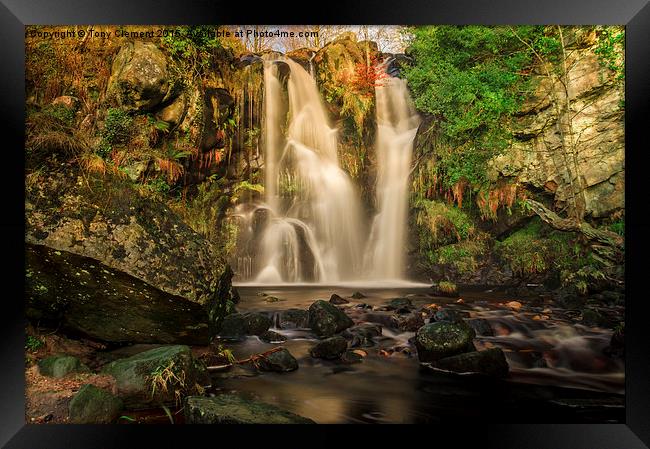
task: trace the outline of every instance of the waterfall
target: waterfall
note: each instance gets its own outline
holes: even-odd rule
[[[366,271],[372,279],[397,280],[404,278],[406,245],[406,237],[409,191],[408,187],[412,155],[413,143],[420,121],[411,100],[404,79],[389,77],[375,87],[376,97],[376,110],[377,132],[375,148],[377,157],[377,179],[376,194],[378,210],[373,222],[365,258]]]
[[[261,269],[254,281],[268,283],[299,282],[309,281],[330,282],[359,278],[362,267],[362,250],[363,246],[361,206],[358,192],[349,177],[339,166],[337,150],[337,130],[331,127],[314,79],[302,66],[284,57],[280,62],[288,65],[290,72],[288,83],[288,115],[289,121],[286,138],[282,138],[282,125],[284,121],[283,100],[276,61],[266,61],[264,68],[265,90],[265,201],[272,214],[262,237],[261,248]]]
[[[332,127],[313,76],[300,65],[288,58],[273,55],[264,59],[263,147],[264,151],[264,203],[240,205],[233,216],[239,221],[241,254],[237,257],[240,279],[265,284],[297,283],[304,282],[335,283],[364,280],[373,281],[400,281],[404,280],[408,197],[408,185],[413,143],[419,123],[404,80],[388,77],[375,88],[376,98],[377,212],[369,229],[364,220],[359,192],[348,175],[339,165],[337,130]]]

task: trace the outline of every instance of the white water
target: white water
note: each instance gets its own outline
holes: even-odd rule
[[[401,79],[389,77],[376,86],[376,109],[377,131],[376,149],[377,159],[377,194],[378,211],[373,223],[366,255],[366,265],[371,278],[376,279],[400,279],[404,278],[408,203],[409,192],[408,187],[412,155],[413,143],[420,121],[409,96],[405,81]]]
[[[246,239],[254,238],[251,224],[255,211],[262,209],[269,214],[253,253],[237,259],[246,263],[240,280],[257,285],[310,283],[329,284],[376,282],[408,283],[404,278],[409,173],[413,141],[419,121],[411,103],[404,81],[389,77],[383,85],[376,88],[377,104],[377,212],[370,233],[362,215],[359,193],[348,175],[339,166],[337,132],[331,125],[314,79],[302,66],[287,58],[264,61],[265,96],[263,117],[265,162],[265,205],[253,205],[253,212],[238,215],[243,219]],[[288,99],[284,96],[277,63],[288,65],[290,71],[287,85]]]

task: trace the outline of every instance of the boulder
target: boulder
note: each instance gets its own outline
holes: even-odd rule
[[[355,323],[342,311],[335,306],[323,300],[316,300],[309,308],[309,327],[318,335],[328,337],[340,332],[350,327]]]
[[[368,323],[363,323],[349,328],[343,331],[341,335],[351,340],[350,347],[370,347],[376,345],[372,338],[378,337],[382,335],[382,328],[380,325]]]
[[[111,362],[102,369],[102,373],[111,375],[115,378],[118,394],[123,400],[126,408],[135,408],[146,407],[175,402],[178,398],[177,394],[190,394],[198,390],[202,387],[210,384],[210,378],[204,364],[194,358],[188,346],[180,345],[160,347],[139,353],[130,357]],[[171,376],[164,387],[159,383],[160,379],[164,379],[167,375]]]
[[[432,363],[434,367],[445,370],[452,371],[459,373],[479,373],[496,377],[506,377],[509,371],[509,367],[502,349],[498,348],[492,348],[490,349],[460,354],[454,356],[443,358]]]
[[[118,417],[123,407],[123,401],[109,392],[99,388],[91,384],[84,384],[71,400],[69,406],[69,419],[71,423],[78,424],[109,424],[115,421]]]
[[[120,49],[114,59],[108,85],[109,92],[114,94],[119,104],[124,108],[140,112],[151,110],[172,96],[174,86],[171,80],[166,57],[154,43],[136,40],[125,43]]]
[[[323,340],[319,342],[310,349],[310,355],[315,358],[329,359],[331,360],[340,358],[347,349],[347,340],[341,336],[335,336]]]
[[[308,311],[299,309],[292,308],[280,312],[278,318],[278,327],[281,329],[288,329],[305,328],[309,327],[309,315]]]
[[[58,378],[63,377],[70,373],[85,373],[90,372],[90,369],[75,357],[67,355],[56,355],[45,358],[39,361],[38,364],[40,375]]]
[[[271,320],[266,316],[259,313],[235,313],[225,316],[222,323],[221,328],[218,335],[223,338],[236,340],[241,339],[247,335],[260,335],[267,331],[271,324]]]
[[[411,300],[407,298],[393,298],[384,308],[387,310],[394,310],[400,313],[408,313],[413,307]]]
[[[421,312],[414,312],[407,315],[402,315],[397,318],[397,323],[398,329],[408,332],[414,332],[416,331],[425,324]]]
[[[349,301],[336,294],[332,294],[330,298],[329,302],[336,305],[344,304],[348,304],[350,302]]]
[[[276,351],[260,358],[257,363],[258,368],[263,371],[282,372],[290,372],[298,369],[298,365],[297,361],[287,349],[283,348],[278,351]]]
[[[417,349],[419,360],[422,362],[430,362],[467,352],[474,351],[473,340],[475,333],[473,329],[463,322],[459,323],[455,323],[444,321],[427,324],[421,327],[417,332],[415,336],[415,345]]]
[[[83,335],[98,340],[115,343],[162,343],[205,344],[209,343],[208,326],[208,316],[203,306],[183,298],[161,291],[134,277],[109,267],[95,260],[63,251],[58,251],[42,246],[26,245],[26,280],[25,284],[26,314],[30,320],[61,327],[61,329]]]
[[[249,400],[237,395],[225,394],[214,397],[190,396],[184,400],[184,415],[186,424],[315,424],[312,420],[297,415],[275,406],[257,401]]]

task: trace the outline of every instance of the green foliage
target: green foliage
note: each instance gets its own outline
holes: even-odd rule
[[[28,335],[26,340],[25,349],[29,351],[33,352],[44,346],[44,344],[45,344],[43,340],[39,338],[34,336]]]
[[[437,285],[438,289],[442,292],[449,294],[457,292],[457,286],[453,282],[447,281],[440,281]]]
[[[479,238],[471,240],[467,240],[454,244],[443,246],[429,254],[429,259],[432,264],[439,264],[448,265],[452,267],[462,274],[469,273],[477,270],[479,265],[479,258],[485,254],[488,248],[484,239]]]
[[[106,113],[106,117],[104,123],[104,127],[101,133],[101,140],[97,149],[96,153],[104,158],[108,156],[112,150],[113,145],[125,143],[130,138],[132,129],[133,119],[125,110],[117,108],[109,108]]]
[[[424,237],[425,245],[430,248],[434,248],[442,244],[463,240],[471,237],[475,231],[473,219],[466,212],[452,204],[447,204],[441,201],[427,200],[417,200],[415,206],[417,210],[416,215],[416,224],[421,228],[424,233],[421,237]]]
[[[151,192],[155,194],[163,195],[167,195],[170,191],[171,187],[166,181],[164,177],[157,177],[148,181],[144,186],[147,189]]]
[[[623,27],[607,26],[598,30],[597,47],[593,50],[598,56],[601,64],[614,72],[616,81],[624,82],[625,76],[625,31]]]
[[[609,230],[616,233],[621,236],[625,236],[625,220],[624,218],[620,218],[609,225]]]
[[[53,104],[45,106],[41,112],[59,121],[65,125],[69,127],[74,125],[75,117],[75,111],[62,104]]]
[[[224,358],[228,363],[233,364],[237,361],[237,360],[232,351],[232,350],[224,348],[222,345],[218,345],[217,350],[216,349],[217,356]]]
[[[161,41],[163,45],[173,57],[187,59],[195,61],[199,66],[203,67],[207,66],[212,51],[221,47],[219,40],[215,35],[216,28],[213,26],[182,26],[168,30],[169,32],[163,34]]]

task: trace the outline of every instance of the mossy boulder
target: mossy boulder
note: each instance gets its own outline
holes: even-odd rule
[[[330,303],[323,300],[316,300],[309,308],[309,326],[313,332],[322,337],[328,337],[340,332],[350,327],[355,323],[342,311]]]
[[[135,111],[149,111],[171,97],[173,92],[173,83],[170,76],[167,59],[160,49],[152,42],[133,41],[125,43],[114,58],[111,74],[108,85],[109,92],[113,93],[120,106]]]
[[[340,358],[347,349],[348,344],[346,339],[341,336],[335,336],[323,340],[319,342],[310,349],[310,355],[315,358],[329,359],[331,360]]]
[[[298,362],[288,350],[284,348],[280,349],[280,350],[261,357],[257,363],[258,368],[263,371],[280,372],[290,372],[298,369]]]
[[[123,407],[123,401],[109,392],[90,384],[84,384],[71,400],[69,406],[69,419],[71,423],[78,424],[109,424],[115,421]]]
[[[210,398],[198,396],[186,397],[184,405],[185,422],[189,424],[315,424],[312,420],[300,416],[287,411],[276,406],[257,401],[250,400],[237,395],[225,394]]]
[[[210,378],[204,365],[193,357],[189,347],[184,345],[173,345],[163,346],[112,362],[105,366],[102,373],[111,375],[115,377],[118,394],[123,400],[127,408],[138,408],[176,402],[179,395],[191,394],[210,384]],[[163,388],[158,381],[167,375],[170,379]]]
[[[65,355],[55,355],[43,359],[38,362],[39,371],[41,375],[58,378],[63,377],[71,373],[85,373],[90,372],[90,369],[77,358],[73,356]]]
[[[504,377],[508,375],[509,367],[503,350],[499,348],[489,348],[491,349],[460,354],[454,356],[443,358],[432,363],[434,367],[459,373],[478,373],[496,377]]]
[[[417,349],[419,360],[422,362],[430,362],[449,357],[463,353],[474,351],[473,340],[475,333],[473,329],[463,322],[454,323],[445,321],[426,324],[417,330],[415,337],[415,345]]]
[[[305,310],[292,308],[280,312],[278,318],[278,327],[282,329],[286,329],[307,328],[309,325],[309,313]]]

